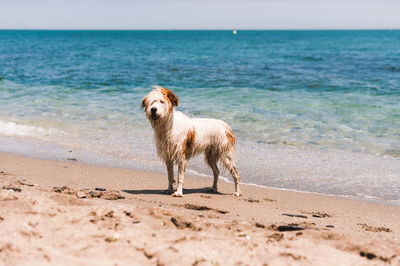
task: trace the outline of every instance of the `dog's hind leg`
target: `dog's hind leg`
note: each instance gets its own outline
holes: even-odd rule
[[[212,167],[214,177],[212,189],[215,193],[216,192],[218,191],[218,182],[219,174],[219,170],[215,161],[211,166],[211,169]]]
[[[184,159],[178,162],[178,172],[177,185],[177,189],[172,195],[172,196],[177,197],[182,197],[183,195],[183,185],[185,174],[187,163],[186,159]]]
[[[240,176],[235,165],[235,163],[231,154],[227,154],[222,160],[222,162],[224,166],[231,174],[234,180],[235,186],[235,192],[231,194],[233,195],[236,196],[241,196],[242,194],[239,187],[240,177]]]
[[[217,192],[218,190],[218,186],[219,170],[217,166],[218,158],[217,160],[215,155],[214,157],[211,151],[205,153],[205,158],[207,163],[211,168],[212,169],[214,178],[213,185],[210,189],[210,192]]]

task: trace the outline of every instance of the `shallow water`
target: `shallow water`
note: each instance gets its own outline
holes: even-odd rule
[[[243,182],[273,187],[363,198],[372,198],[400,202],[400,31],[240,31],[235,35],[228,31],[0,31],[0,150],[52,157],[67,158],[70,150],[83,160],[100,164],[165,171],[156,157],[151,128],[140,107],[142,98],[151,90],[150,85],[158,84],[171,89],[179,96],[181,104],[178,109],[194,117],[211,117],[223,119],[231,125],[238,138],[237,163]],[[200,158],[189,165],[191,173],[210,174]],[[49,146],[37,144],[38,140],[45,141]],[[61,145],[60,150],[51,144]]]

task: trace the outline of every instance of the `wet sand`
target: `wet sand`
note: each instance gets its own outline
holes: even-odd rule
[[[240,199],[230,195],[234,185],[220,181],[219,194],[209,193],[207,189],[212,183],[211,179],[186,177],[185,182],[184,198],[175,198],[162,194],[167,185],[166,174],[84,165],[72,160],[60,161],[41,160],[0,153],[0,265],[39,265],[44,264],[67,265],[86,265],[90,264],[109,265],[264,265],[361,265],[365,264],[400,265],[400,206],[392,206],[322,195],[269,189],[242,185],[243,195]]]

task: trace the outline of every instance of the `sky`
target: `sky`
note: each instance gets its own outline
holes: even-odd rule
[[[247,0],[103,0],[0,0],[0,29],[163,29],[304,29],[400,29],[400,0]]]

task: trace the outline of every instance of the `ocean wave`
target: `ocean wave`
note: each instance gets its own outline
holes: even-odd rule
[[[323,61],[323,58],[319,57],[309,56],[308,56],[301,57],[301,60],[304,61]]]
[[[57,129],[51,128],[45,128],[36,126],[26,125],[14,122],[15,121],[6,121],[0,120],[0,135],[7,136],[16,136],[39,137],[45,137],[51,135],[62,135],[66,134],[64,132]]]
[[[386,69],[393,72],[400,72],[400,67],[394,66],[389,66],[391,67],[387,67]]]

